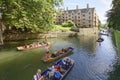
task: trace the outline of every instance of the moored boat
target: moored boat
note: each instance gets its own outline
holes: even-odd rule
[[[97,42],[103,42],[105,40],[102,38],[98,38]]]
[[[38,42],[34,42],[34,43],[27,45],[17,47],[17,50],[21,51],[34,49],[38,48],[43,47],[47,44],[51,44],[49,42],[45,43],[47,42],[41,42],[43,43]]]
[[[51,54],[49,58],[46,58],[46,56],[42,58],[44,59],[41,59],[45,62],[51,62],[66,56],[69,54],[73,53],[73,48],[71,47],[67,47],[69,48],[64,48],[58,51]]]

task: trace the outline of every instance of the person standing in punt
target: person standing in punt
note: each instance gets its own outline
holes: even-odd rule
[[[48,42],[45,46],[46,56],[46,58],[49,58],[49,47]]]

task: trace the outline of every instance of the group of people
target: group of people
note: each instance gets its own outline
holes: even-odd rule
[[[63,47],[63,49],[55,53],[51,54],[52,59],[53,58],[60,55],[65,53],[66,51],[67,53],[67,49],[64,49]]]
[[[47,43],[44,41],[41,43],[37,41],[38,42],[33,42],[33,43],[29,45],[25,44],[24,47],[25,48],[33,48],[41,46],[45,46]]]
[[[45,40],[41,43],[37,41],[38,42],[33,42],[33,43],[29,45],[25,44],[24,47],[25,48],[32,48],[41,46],[45,46],[48,45],[47,40],[47,36],[45,36]]]
[[[40,75],[42,74],[40,69],[38,69],[36,74],[33,76],[34,80],[60,80],[60,79],[63,75],[67,69],[68,69],[71,64],[71,60],[70,59],[66,57],[67,58],[62,59],[59,64],[54,64],[52,67],[48,68],[48,70],[46,74],[44,75]],[[49,48],[48,42],[45,46],[45,52],[46,50],[45,54],[46,52],[46,58],[47,58],[51,57],[49,55],[50,52],[49,51],[50,46]],[[66,49],[61,49],[63,50],[59,51],[59,55],[60,54],[63,54],[68,51],[72,49],[73,48],[69,47]],[[45,35],[45,42],[47,42],[47,38]],[[58,54],[56,55],[57,57],[58,55]]]
[[[67,47],[69,48],[63,48],[59,51],[56,53],[51,54],[52,59],[53,58],[62,54],[67,53],[65,52],[70,51],[74,49],[71,47]]]
[[[34,76],[34,80],[60,80],[61,78],[61,76],[62,78],[64,74],[67,69],[69,69],[69,68],[71,64],[71,60],[67,57],[63,59],[58,63],[53,64],[52,67],[48,68],[46,74],[41,75],[41,71],[42,70],[38,69],[36,74]]]

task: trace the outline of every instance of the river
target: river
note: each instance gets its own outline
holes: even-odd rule
[[[74,53],[68,56],[73,59],[74,59],[75,63],[74,67],[73,67],[69,73],[64,79],[65,80],[108,80],[109,75],[109,71],[110,72],[114,70],[114,67],[112,67],[116,64],[117,60],[117,53],[114,47],[113,41],[111,36],[105,36],[103,35],[104,40],[100,45],[96,42],[97,36],[92,36],[88,35],[90,36],[85,36],[69,37],[51,38],[48,39],[49,43],[50,41],[51,43],[50,51],[53,52],[62,48],[64,48],[70,46],[74,47]],[[50,63],[45,63],[41,61],[41,58],[45,55],[45,51],[44,48],[40,48],[32,50],[26,51],[17,51],[16,48],[17,46],[22,45],[25,43],[31,43],[35,41],[43,41],[38,39],[36,40],[31,40],[17,41],[5,42],[5,45],[1,47],[0,48],[0,80],[31,80],[37,69],[40,68],[42,71],[52,64]]]

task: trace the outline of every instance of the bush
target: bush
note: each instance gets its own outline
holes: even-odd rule
[[[63,24],[62,22],[62,27],[68,27],[68,23],[64,22]]]
[[[75,23],[70,20],[69,20],[66,22],[62,23],[62,26],[65,27],[75,27]]]

